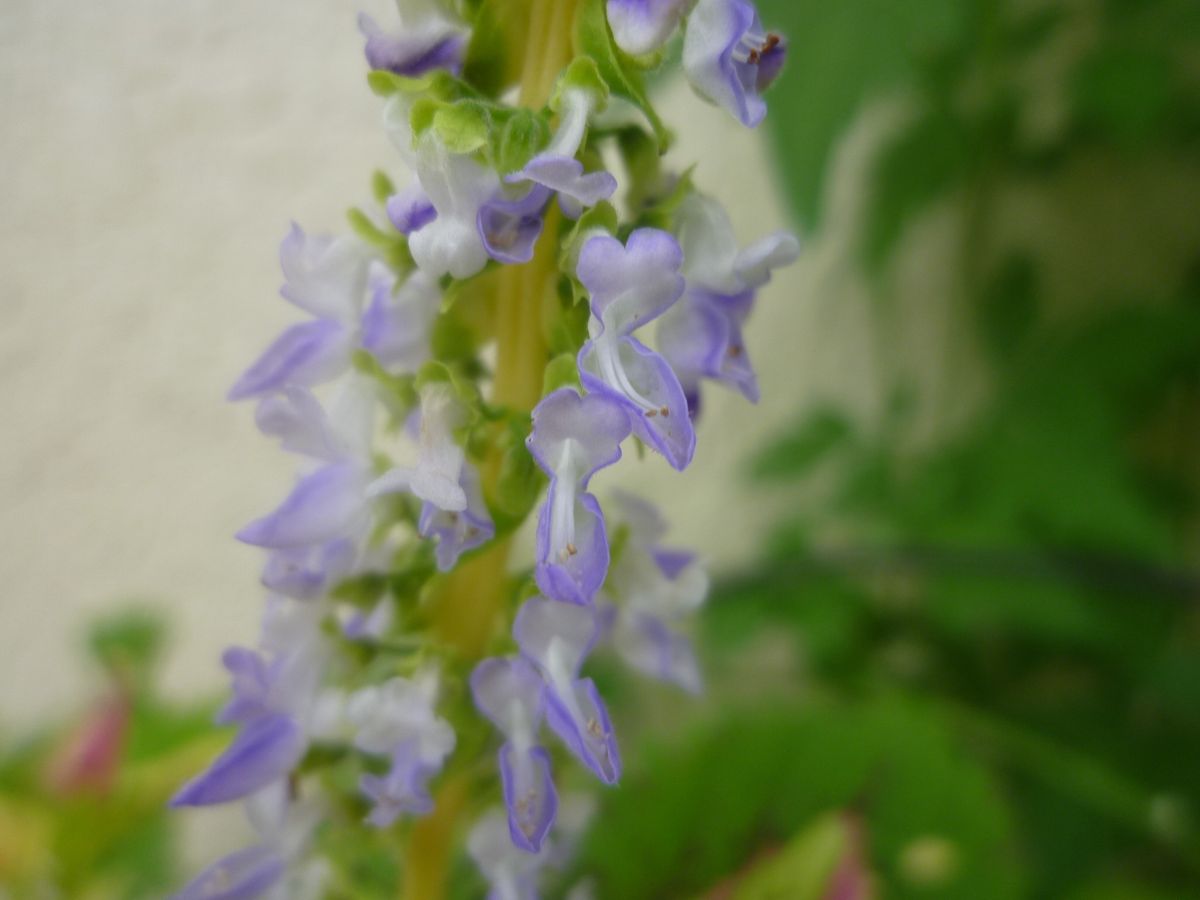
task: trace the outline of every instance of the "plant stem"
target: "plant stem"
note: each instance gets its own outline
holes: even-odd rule
[[[528,264],[506,267],[500,274],[496,311],[497,362],[494,376],[492,403],[515,411],[530,412],[540,398],[547,353],[542,317],[548,293],[556,289],[558,248],[558,218],[556,210],[547,215],[543,233]],[[450,574],[437,598],[433,624],[439,638],[458,652],[460,662],[470,664],[481,657],[497,626],[505,605],[510,537],[503,537]],[[407,900],[438,900],[445,896],[447,871],[459,825],[468,809],[469,779],[462,773],[449,778],[437,792],[434,812],[414,825],[405,848],[402,896]],[[529,27],[519,96],[521,105],[539,109],[549,100],[557,75],[571,59],[571,32],[577,0],[531,0]],[[493,496],[502,460],[495,450],[480,468],[485,496]]]

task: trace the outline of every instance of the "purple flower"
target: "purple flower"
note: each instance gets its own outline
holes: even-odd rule
[[[359,552],[354,541],[348,538],[336,538],[325,543],[308,546],[288,547],[272,550],[268,555],[261,577],[262,584],[271,591],[300,600],[314,600],[324,595],[341,580],[350,576],[357,567]]]
[[[358,609],[343,623],[342,632],[348,640],[361,641],[376,640],[386,634],[394,622],[395,609],[391,596],[384,596],[369,613]]]
[[[614,564],[604,591],[616,603],[608,612],[610,634],[616,650],[628,664],[651,677],[674,683],[691,692],[698,693],[701,688],[700,672],[689,640],[677,630],[677,622],[698,608],[705,598],[708,588],[708,577],[693,554],[663,547],[660,542],[666,531],[666,524],[656,509],[644,500],[622,492],[614,492],[612,500],[617,510],[617,520],[629,531],[620,556]]]
[[[260,840],[252,847],[232,853],[205,869],[178,893],[171,900],[248,900],[265,896],[290,900],[315,900],[324,885],[326,872],[323,864],[302,859],[319,816],[314,808],[290,801],[285,781],[279,780],[246,799],[246,812]]]
[[[536,743],[536,733],[543,714],[543,688],[541,677],[524,658],[495,658],[482,661],[473,671],[470,682],[475,705],[507,738],[499,752],[499,763],[511,838],[515,845],[529,852],[538,852],[554,820],[557,808],[557,795],[551,775],[549,754]]]
[[[464,421],[464,412],[450,385],[443,382],[433,382],[421,387],[417,459],[415,465],[393,468],[372,483],[368,492],[372,497],[400,491],[407,491],[443,511],[459,513],[467,509],[467,496],[461,482],[465,461],[464,449],[456,442],[454,432]]]
[[[634,331],[666,312],[684,291],[684,279],[678,272],[684,257],[674,236],[656,229],[635,229],[624,246],[608,234],[590,237],[580,252],[576,274],[591,296],[590,340],[581,349],[578,359],[581,378],[587,391],[616,399],[628,412],[633,433],[664,455],[673,467],[682,470],[690,463],[695,447],[695,433],[687,412],[687,401],[679,380],[665,359],[632,336]]]
[[[748,127],[756,127],[766,114],[766,104],[760,96],[778,75],[786,56],[786,45],[780,36],[764,31],[755,6],[747,0],[700,0],[689,15],[683,49],[683,63],[686,75],[697,93],[726,110]]]
[[[515,845],[510,837],[504,814],[497,809],[485,814],[472,828],[467,840],[467,851],[491,886],[486,900],[538,900],[537,882],[540,872],[549,860],[549,850],[530,852]]]
[[[684,200],[678,212],[679,234],[684,256],[683,271],[688,283],[684,296],[660,319],[657,332],[659,348],[671,365],[691,401],[693,415],[697,414],[701,380],[707,378],[729,385],[755,403],[759,397],[758,381],[743,339],[742,328],[753,307],[757,289],[769,281],[773,269],[792,263],[799,253],[799,241],[788,232],[777,232],[739,250],[730,220],[719,202],[695,193]]]
[[[550,189],[534,184],[520,198],[512,199],[501,191],[479,208],[477,219],[477,227],[484,246],[489,256],[501,263],[512,264],[525,263],[532,259],[534,246],[542,231],[544,210],[551,196]]]
[[[238,532],[237,538],[246,543],[272,549],[288,549],[309,546],[347,537],[363,538],[370,527],[370,511],[364,499],[370,480],[370,473],[354,461],[343,461],[324,466],[301,478],[281,505],[270,514],[251,523]]]
[[[578,218],[584,207],[592,206],[611,196],[617,187],[616,179],[606,171],[585,173],[583,165],[576,157],[586,135],[589,118],[599,101],[592,91],[579,87],[569,87],[563,91],[558,101],[559,127],[549,145],[535,156],[520,170],[505,177],[505,181],[511,184],[529,182],[556,193],[564,213],[571,218]],[[549,194],[536,194],[540,198]]]
[[[292,716],[277,714],[258,718],[243,727],[231,745],[205,771],[188,782],[171,800],[171,806],[199,806],[223,803],[244,797],[267,786],[284,776],[300,761],[306,746],[302,730]]]
[[[653,52],[663,45],[674,31],[687,4],[687,0],[607,0],[607,18],[616,43],[623,51],[632,55],[641,55]]]
[[[551,477],[547,497],[538,517],[536,579],[540,588],[553,599],[584,605],[589,604],[602,583],[610,560],[603,518],[597,499],[585,491],[594,472],[620,459],[620,443],[630,432],[629,420],[621,404],[601,393],[582,397],[570,388],[562,388],[545,397],[532,412],[533,428],[526,444],[538,465]]]
[[[296,224],[281,245],[280,257],[286,281],[281,294],[315,319],[288,327],[237,381],[228,394],[231,401],[261,397],[297,386],[314,386],[330,380],[348,370],[354,350],[360,346],[376,355],[385,369],[394,373],[415,371],[428,357],[429,334],[441,297],[435,281],[412,275],[397,292],[395,276],[383,263],[369,259],[363,246],[350,238],[309,237]],[[364,318],[363,306],[369,295],[371,301]]]
[[[486,264],[489,258],[479,226],[480,210],[499,192],[499,178],[493,170],[481,164],[469,153],[452,153],[432,128],[415,138],[410,120],[411,100],[398,93],[389,102],[385,110],[385,124],[393,143],[413,169],[433,211],[432,217],[427,210],[415,216],[413,224],[423,220],[408,236],[409,248],[418,267],[431,278],[436,279],[448,274],[457,279],[465,279],[479,272]]]
[[[462,554],[487,542],[494,536],[495,529],[482,497],[478,474],[473,466],[464,463],[459,482],[468,502],[462,511],[447,511],[430,502],[423,504],[418,525],[419,533],[424,537],[436,540],[437,546],[436,551],[438,568],[442,571],[452,570]]]
[[[406,236],[430,223],[436,218],[437,212],[418,182],[405,188],[388,198],[385,206],[387,217],[397,231]]]
[[[389,827],[404,813],[424,815],[432,811],[433,803],[428,790],[428,780],[433,771],[421,760],[417,741],[408,741],[397,747],[392,756],[391,768],[386,776],[363,775],[360,780],[360,790],[374,805],[366,820],[370,824],[379,828]]]
[[[357,691],[349,698],[346,715],[355,729],[354,745],[363,752],[378,755],[392,755],[403,745],[412,744],[419,763],[435,772],[455,746],[455,734],[450,725],[436,714],[435,706],[438,690],[438,678],[435,671],[427,670],[412,678],[395,677],[380,685],[370,685]]]
[[[525,602],[514,624],[514,634],[523,656],[536,666],[545,681],[546,721],[574,755],[606,784],[615,784],[620,775],[620,758],[608,714],[592,680],[578,677],[581,665],[598,637],[595,616],[591,609],[534,596]]]
[[[394,374],[414,373],[431,357],[430,336],[442,299],[436,280],[421,271],[413,271],[397,290],[395,278],[382,265],[372,265],[369,282],[371,299],[361,321],[361,346],[375,357],[384,369]]]
[[[214,863],[204,870],[186,886],[173,896],[172,900],[249,900],[260,897],[282,880],[287,867],[287,862],[275,847],[263,844],[250,847],[233,853]]]
[[[426,0],[397,0],[401,23],[396,33],[385,32],[368,14],[360,13],[358,21],[359,30],[366,39],[365,52],[368,63],[372,69],[390,71],[406,77],[416,77],[435,69],[444,69],[457,74],[461,68],[470,30],[448,18],[437,3]]]
[[[281,291],[285,299],[314,316],[314,320],[289,327],[238,380],[229,392],[229,400],[239,400],[262,395],[292,384],[314,385],[330,379],[345,369],[354,346],[358,315],[366,292],[368,259],[362,246],[350,238],[310,237],[294,224],[280,246],[280,260],[286,281]]]

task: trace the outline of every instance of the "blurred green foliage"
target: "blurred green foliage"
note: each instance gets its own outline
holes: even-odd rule
[[[154,687],[155,664],[166,641],[162,622],[148,613],[136,609],[106,617],[90,628],[86,640],[91,664],[102,673],[88,708],[32,736],[0,743],[0,898],[68,897],[89,900],[135,900],[163,896],[180,883],[175,821],[165,805],[170,795],[221,746],[225,737],[212,731],[212,705],[181,707],[164,703]]]

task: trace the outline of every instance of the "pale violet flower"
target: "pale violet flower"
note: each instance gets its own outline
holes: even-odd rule
[[[363,641],[378,640],[390,630],[395,620],[395,604],[390,596],[386,596],[369,611],[355,610],[344,622],[342,628],[343,635],[350,640]]]
[[[542,679],[527,660],[518,657],[487,659],[478,664],[471,675],[470,684],[476,706],[506,738],[499,752],[499,764],[511,838],[514,844],[529,852],[538,852],[554,820],[558,803],[547,751],[536,743],[536,737],[544,709]]]
[[[457,279],[468,278],[481,270],[489,258],[478,225],[480,209],[498,192],[500,184],[498,175],[471,155],[451,152],[432,127],[419,136],[414,136],[410,120],[411,104],[399,93],[390,100],[385,110],[385,125],[394,144],[416,173],[421,188],[433,212],[419,215],[424,224],[409,233],[409,248],[418,267],[430,277],[439,278],[447,274]]]
[[[742,328],[753,307],[757,290],[769,281],[772,270],[792,263],[799,254],[799,243],[793,234],[783,231],[772,233],[740,250],[727,214],[719,202],[700,194],[692,194],[681,203],[677,216],[679,238],[684,257],[682,270],[688,285],[682,298],[660,318],[657,331],[658,347],[671,365],[687,395],[693,415],[699,410],[701,379],[711,379],[730,386],[755,403],[759,397],[758,381],[743,339]]]
[[[607,0],[606,6],[608,21],[616,43],[625,52],[632,55],[644,55],[659,49],[671,36],[688,4],[688,0]]]
[[[469,29],[454,19],[437,0],[396,0],[400,22],[394,31],[383,30],[368,14],[360,13],[358,21],[359,28],[365,39],[365,56],[372,69],[390,71],[406,77],[416,77],[434,69],[445,69],[456,74],[460,71],[470,34]]]
[[[577,218],[585,207],[592,206],[612,195],[617,185],[615,178],[605,170],[585,174],[583,164],[576,158],[586,136],[589,119],[597,105],[597,97],[593,91],[580,87],[566,87],[558,99],[559,126],[547,147],[534,156],[520,171],[507,175],[505,180],[510,183],[529,182],[557,193],[564,213],[571,218]]]
[[[311,560],[300,552],[306,548],[327,547],[331,542],[348,541],[356,548],[361,547],[371,527],[372,517],[367,490],[373,479],[371,448],[376,400],[374,385],[363,377],[354,377],[347,382],[329,414],[306,394],[294,390],[264,416],[260,407],[260,422],[285,445],[318,459],[321,465],[301,476],[290,494],[276,510],[244,527],[237,536],[242,542],[291,554],[290,561],[303,568]],[[278,577],[283,578],[287,570],[283,562],[277,559]]]
[[[389,772],[382,776],[367,774],[360,778],[360,790],[374,804],[365,821],[378,828],[389,827],[404,814],[426,815],[433,810],[433,802],[428,789],[428,780],[436,771],[436,767],[430,767],[421,758],[418,740],[409,740],[399,745],[393,752]]]
[[[539,849],[531,851],[513,843],[507,830],[504,812],[498,809],[488,810],[473,826],[467,838],[468,852],[490,885],[488,900],[537,900],[539,883],[543,872],[548,869],[564,870],[571,862],[594,807],[590,797],[571,793],[563,798],[553,832]],[[585,886],[577,886],[567,896],[571,898],[588,896]]]
[[[383,263],[369,258],[366,248],[354,238],[310,237],[295,224],[281,245],[280,256],[285,278],[282,295],[314,318],[287,328],[246,371],[228,392],[231,400],[265,397],[293,386],[315,386],[339,376],[349,368],[354,350],[361,348],[373,353],[386,370],[395,374],[414,372],[428,358],[430,330],[442,296],[435,280],[416,272],[398,286],[396,277]]]
[[[459,483],[468,503],[462,511],[448,510],[427,501],[423,504],[418,523],[418,530],[421,536],[435,541],[437,565],[440,571],[449,571],[455,567],[461,555],[491,540],[495,533],[495,528],[483,499],[477,470],[469,463],[463,463]]]
[[[352,693],[345,702],[344,719],[352,733],[354,746],[367,754],[388,756],[391,761],[391,770],[385,776],[365,775],[360,781],[360,789],[374,805],[367,821],[377,827],[387,827],[404,813],[426,814],[432,807],[427,785],[430,778],[438,772],[455,745],[455,734],[450,725],[435,712],[439,681],[436,670],[426,669],[411,678],[395,677],[380,685],[370,685]]]
[[[777,77],[786,57],[786,45],[780,36],[764,30],[756,8],[749,0],[699,0],[688,17],[683,49],[683,66],[690,83],[697,93],[733,115],[745,126],[756,127],[766,115],[766,104],[760,95]]]
[[[675,238],[662,230],[644,228],[633,231],[625,245],[607,234],[594,235],[585,242],[578,257],[577,274],[590,296],[589,339],[579,352],[578,363],[582,384],[590,392],[617,400],[628,412],[633,433],[663,455],[674,468],[682,470],[691,462],[695,447],[695,436],[682,386],[666,360],[634,337],[634,331],[665,313],[678,299],[686,286],[679,270],[684,257]]]
[[[273,599],[265,616],[262,653],[240,648],[229,648],[223,660],[233,679],[233,696],[218,715],[218,722],[239,724],[241,728],[231,744],[208,768],[185,784],[171,800],[171,806],[202,806],[226,802],[248,796],[283,777],[297,765],[308,747],[312,706],[329,651],[319,628],[319,621],[309,605],[280,597]]]
[[[504,812],[497,809],[484,814],[472,828],[467,838],[467,851],[490,885],[487,900],[538,900],[538,876],[547,862],[548,850],[531,852],[515,845],[510,837],[508,824]]]
[[[369,259],[365,247],[355,239],[308,235],[294,223],[280,247],[280,261],[286,282],[280,292],[289,301],[312,316],[312,320],[289,327],[236,382],[229,392],[229,399],[237,400],[260,396],[290,384],[314,385],[329,380],[344,371],[357,341],[360,314],[366,296]]]
[[[406,490],[418,498],[446,512],[461,513],[468,507],[467,493],[461,485],[466,454],[455,438],[455,431],[464,421],[464,412],[450,385],[443,382],[432,382],[421,387],[416,463],[393,468],[373,482],[369,490],[371,496]]]
[[[508,185],[527,185],[526,193],[515,197],[500,189],[480,208],[477,219],[480,237],[490,257],[502,263],[522,263],[532,258],[533,248],[542,230],[545,209],[553,195],[557,195],[560,207],[569,218],[578,218],[584,209],[610,197],[617,187],[616,179],[606,171],[586,172],[577,156],[586,136],[589,119],[596,108],[598,99],[593,91],[580,87],[566,87],[557,100],[559,126],[549,144],[518,171],[507,174],[504,180]]]
[[[678,623],[701,605],[707,594],[709,583],[705,570],[693,554],[664,547],[661,542],[668,527],[658,512],[649,502],[623,492],[614,492],[612,503],[616,509],[615,520],[628,531],[620,555],[613,565],[603,592],[612,603],[606,610],[611,639],[616,650],[630,666],[652,677],[674,683],[691,692],[698,693],[702,685],[699,668],[690,641],[678,629]]]
[[[585,607],[534,596],[522,606],[514,624],[513,632],[522,653],[540,672],[546,687],[545,694],[547,723],[578,759],[606,784],[615,784],[620,777],[621,765],[615,737],[607,711],[592,680],[578,677],[582,663],[599,637],[594,611]]]
[[[536,462],[550,478],[549,489],[538,518],[536,577],[540,589],[554,599],[582,605],[589,604],[604,580],[610,559],[602,512],[597,499],[586,490],[594,472],[619,460],[621,443],[630,432],[628,417],[622,405],[604,394],[590,394],[582,397],[570,388],[562,388],[545,397],[532,412],[532,431],[526,443]]]
[[[370,685],[352,693],[347,700],[345,715],[354,730],[353,744],[367,754],[389,755],[406,742],[415,740],[417,758],[425,765],[437,769],[453,749],[455,742],[454,732],[450,725],[435,713],[439,682],[436,670],[423,670],[412,678],[395,677],[380,685]]]
[[[246,800],[246,813],[259,839],[253,846],[230,854],[205,869],[180,891],[171,900],[250,900],[257,897],[266,900],[317,900],[327,879],[327,866],[319,861],[304,858],[320,813],[312,806],[290,801],[285,781],[276,781]]]

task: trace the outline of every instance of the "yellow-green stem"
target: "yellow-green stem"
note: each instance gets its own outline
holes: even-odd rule
[[[531,411],[540,398],[547,355],[542,318],[547,293],[556,290],[559,222],[556,210],[547,215],[543,233],[528,264],[507,267],[500,274],[496,311],[497,360],[492,397],[494,404],[520,411]],[[496,628],[504,607],[510,539],[502,538],[458,568],[446,580],[435,604],[434,626],[440,641],[456,650],[461,660],[469,662],[480,658]],[[409,834],[403,873],[404,900],[440,900],[445,896],[446,874],[460,821],[468,805],[469,785],[465,775],[450,777],[437,793],[434,812],[417,823]],[[541,109],[549,99],[558,74],[571,60],[571,32],[577,0],[530,0],[529,28],[519,98],[521,105]],[[496,451],[480,467],[485,496],[493,496],[502,460]]]

